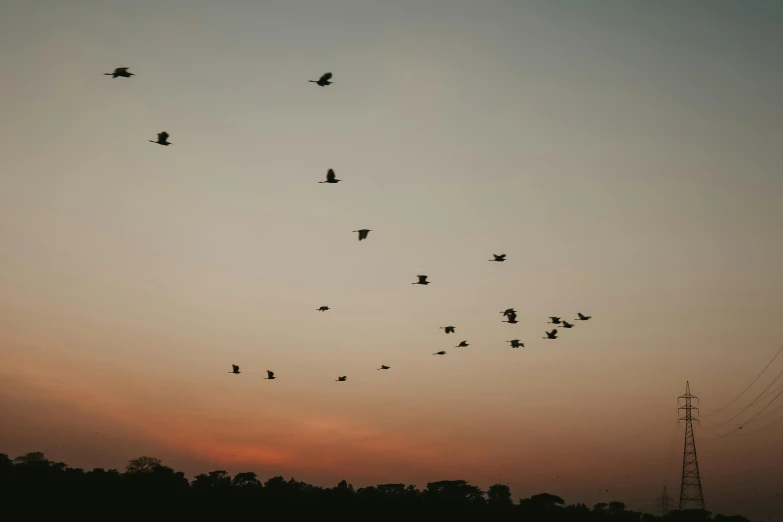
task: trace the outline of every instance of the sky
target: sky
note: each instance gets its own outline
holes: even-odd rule
[[[573,502],[624,501],[630,508],[652,512],[663,485],[678,498],[684,434],[677,401],[688,380],[705,414],[720,409],[746,388],[783,345],[783,175],[783,68],[783,4],[776,1],[497,0],[123,1],[0,0],[0,330],[0,452],[15,456],[33,450],[80,468],[122,468],[132,458],[148,454],[189,475],[219,469],[285,476],[328,487],[345,478],[354,485],[463,479],[481,486],[508,482],[515,498],[548,491]],[[707,509],[761,519],[783,511],[783,460],[776,460],[783,430],[780,411],[720,440],[769,401],[763,399],[725,426],[715,427],[746,407],[783,369],[780,356],[743,397],[696,427],[698,456]],[[552,341],[542,339],[550,315],[572,320],[578,312],[593,316]],[[520,324],[503,324],[500,310],[517,309]],[[323,89],[310,82],[329,70],[335,83]],[[130,67],[131,79],[103,76],[117,67]],[[165,129],[170,147],[148,143]],[[319,184],[332,167],[341,183]],[[418,273],[429,275],[430,286],[411,285]],[[505,263],[488,263],[493,253],[507,253]],[[372,229],[362,243],[352,230]],[[526,348],[508,347],[518,337]]]

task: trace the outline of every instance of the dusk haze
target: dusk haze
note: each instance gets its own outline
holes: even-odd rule
[[[119,468],[140,456],[154,456],[189,478],[213,470],[248,471],[332,488],[344,479],[355,487],[461,479],[484,490],[495,484],[508,484],[514,501],[546,492],[586,506],[622,500],[630,510],[655,514],[664,485],[677,510],[683,473],[686,381],[694,398],[693,429],[706,511],[767,522],[783,522],[783,336],[783,4],[777,0],[156,0],[0,0],[0,452],[11,459],[34,451],[83,470]]]

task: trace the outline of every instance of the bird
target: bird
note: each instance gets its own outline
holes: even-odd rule
[[[454,347],[465,347],[469,346],[469,345],[466,340],[462,340],[457,346]]]
[[[322,306],[315,310],[320,311],[326,311],[330,309],[328,306]]]
[[[511,313],[507,315],[508,319],[501,322],[506,322],[512,324],[516,324],[519,322],[516,320],[517,316],[516,313]]]
[[[440,351],[433,354],[434,355],[445,355],[446,353],[446,351]]]
[[[515,340],[506,341],[510,343],[511,343],[511,347],[514,348],[524,347],[524,343],[519,343],[521,342],[517,339],[513,339]]]
[[[345,376],[341,376],[335,381],[338,382],[342,382],[346,381],[347,377]]]
[[[333,76],[331,72],[328,72],[324,74],[317,80],[309,80],[309,82],[315,83],[322,87],[326,86],[331,84],[330,80]]]
[[[330,168],[331,169],[328,169],[326,177],[326,181],[322,181],[318,183],[337,183],[342,180],[337,179],[334,170]]]
[[[554,329],[550,332],[545,332],[547,337],[543,337],[541,338],[548,339],[557,339],[557,329]]]
[[[547,323],[550,324],[560,324],[561,322],[561,318],[559,317],[550,316],[549,318],[552,319]]]
[[[237,365],[232,364],[232,371],[228,373],[238,374],[242,372],[239,371],[239,366]]]
[[[578,318],[574,320],[581,320],[585,321],[590,319],[592,317],[590,316],[586,316],[581,313],[578,313]]]
[[[446,334],[453,333],[454,333],[455,329],[455,327],[453,326],[448,326],[444,327],[440,327],[440,329],[444,329]]]
[[[573,324],[568,322],[564,320],[563,319],[561,327],[562,326],[564,328],[573,328],[574,325]]]
[[[500,312],[502,314],[505,316],[507,316],[510,314],[516,314],[516,312],[513,308],[509,308],[504,311]]]
[[[381,365],[381,367],[376,370],[386,370],[390,369],[390,367],[385,365]]]
[[[157,141],[149,140],[148,141],[162,145],[167,146],[171,144],[171,143],[167,141],[169,134],[165,131],[158,133],[158,137]]]
[[[490,261],[502,262],[505,261],[506,254],[496,255],[498,254],[492,254],[494,258],[489,260]]]
[[[128,71],[128,67],[121,67],[119,68],[115,68],[114,72],[112,73],[103,73],[106,75],[112,76],[112,78],[122,77],[129,78],[135,74]]]
[[[362,229],[358,230],[354,230],[353,232],[358,232],[359,236],[358,237],[359,241],[361,241],[367,238],[368,234],[371,230],[369,229]]]
[[[274,374],[274,372],[267,370],[268,377],[264,379],[272,380],[276,378]]]
[[[428,276],[424,275],[418,275],[418,282],[412,283],[410,284],[417,284],[426,285],[430,284],[430,282],[426,280]]]

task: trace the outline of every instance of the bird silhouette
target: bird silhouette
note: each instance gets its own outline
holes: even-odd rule
[[[492,254],[494,258],[489,260],[490,261],[502,262],[505,261],[506,254],[496,255],[498,254]]]
[[[322,306],[315,310],[320,311],[326,311],[330,309],[328,306]]]
[[[446,351],[440,351],[433,354],[434,355],[445,355],[446,353]]]
[[[342,382],[346,381],[347,377],[345,376],[341,376],[335,381],[338,382]]]
[[[453,326],[447,326],[445,327],[439,327],[440,329],[444,329],[446,334],[454,333],[455,331],[455,327]]]
[[[368,234],[371,230],[369,229],[362,229],[358,230],[354,230],[353,232],[358,232],[359,236],[358,237],[359,241],[361,241],[367,238]]]
[[[517,324],[518,322],[516,319],[517,317],[516,313],[511,313],[507,315],[508,320],[505,320],[501,322],[506,322],[512,324]]]
[[[504,311],[500,312],[502,314],[505,316],[507,316],[510,314],[516,314],[516,312],[513,308],[509,308]]]
[[[309,82],[315,83],[321,87],[329,85],[332,83],[330,80],[333,76],[331,72],[327,72],[320,77],[319,80],[309,80]]]
[[[381,367],[376,370],[386,370],[390,369],[390,367],[385,365],[381,365]]]
[[[511,343],[511,347],[514,348],[524,347],[524,343],[520,343],[520,340],[518,339],[513,339],[515,340],[506,341],[510,343]]]
[[[274,374],[274,372],[267,370],[268,377],[264,379],[272,380],[276,378]]]
[[[128,71],[128,67],[121,67],[119,68],[115,68],[114,72],[112,73],[103,73],[106,75],[112,76],[112,78],[122,77],[129,78],[135,74]]]
[[[554,329],[550,332],[544,332],[546,333],[546,337],[542,337],[542,338],[547,339],[557,339],[557,329]]]
[[[560,324],[561,322],[561,318],[559,317],[550,316],[550,322],[549,320],[548,324]]]
[[[426,285],[430,284],[430,282],[426,280],[428,276],[426,275],[418,275],[418,282],[412,283],[410,284],[417,284]]]
[[[470,345],[466,342],[468,341],[463,340],[456,346],[454,347],[466,347]]]
[[[564,328],[573,328],[574,326],[573,324],[563,320],[561,326]]]
[[[169,134],[165,131],[164,131],[157,134],[158,136],[157,141],[149,140],[150,142],[166,146],[170,145],[171,143],[167,141]]]
[[[337,183],[342,180],[337,179],[334,170],[330,168],[327,172],[326,177],[326,181],[322,181],[318,183]]]
[[[574,320],[581,320],[585,321],[590,319],[592,317],[590,316],[586,316],[581,313],[578,313],[578,318]]]
[[[238,374],[242,372],[239,371],[239,366],[237,365],[232,364],[232,371],[228,373]]]

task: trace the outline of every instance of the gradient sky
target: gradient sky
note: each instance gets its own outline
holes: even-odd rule
[[[0,0],[0,419],[0,451],[13,456],[37,450],[76,467],[123,467],[130,458],[149,454],[190,475],[215,469],[285,476],[331,487],[344,477],[355,486],[462,478],[482,486],[509,481],[515,498],[548,491],[573,502],[625,501],[631,508],[652,512],[662,486],[678,497],[683,430],[677,427],[677,400],[688,380],[706,412],[720,408],[746,387],[783,344],[783,103],[783,3],[778,1],[468,0],[430,1]],[[699,460],[708,510],[761,518],[783,511],[783,465],[779,455],[783,422],[762,431],[707,442],[739,424],[708,430],[697,427]],[[578,311],[594,316],[554,341],[541,340],[549,314],[575,318]],[[782,356],[727,413],[737,412],[783,370]],[[500,310],[514,306],[521,314],[518,326],[501,323]],[[306,81],[332,70],[334,84],[324,89]],[[139,75],[127,80],[102,75],[122,65]],[[170,133],[171,148],[148,143],[162,129]],[[331,166],[343,183],[318,185]],[[417,272],[429,275],[431,286],[413,286]],[[755,430],[783,416],[778,412],[752,425]],[[373,229],[367,241],[357,242],[357,228]],[[507,263],[487,263],[492,253],[503,252]],[[517,337],[527,346],[515,351],[505,341]],[[278,373],[277,381],[261,380],[268,368]],[[232,362],[241,366],[241,376],[228,375]],[[444,325],[456,325],[457,335],[443,335]]]

